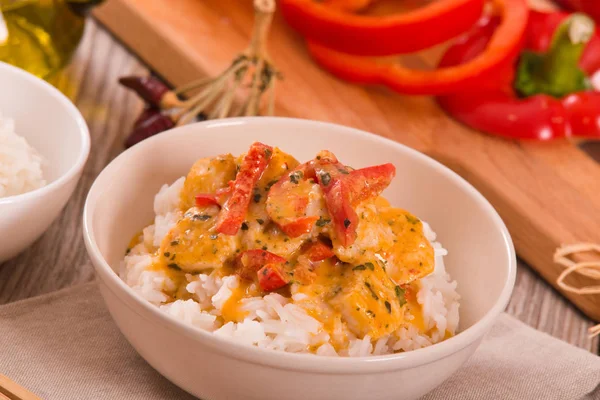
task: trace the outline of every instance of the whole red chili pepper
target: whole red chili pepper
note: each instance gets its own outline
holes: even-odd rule
[[[450,115],[469,126],[485,132],[510,138],[546,140],[570,136],[591,137],[600,137],[600,93],[593,91],[588,78],[600,68],[600,36],[594,32],[593,23],[587,16],[581,14],[547,13],[532,11],[529,20],[520,57],[517,65],[506,65],[503,74],[499,74],[478,91],[454,94],[438,98],[440,104]],[[496,21],[489,19],[478,25],[446,53],[439,64],[445,66],[460,64],[476,56],[487,44]]]
[[[162,113],[158,110],[150,109],[146,109],[138,119],[136,122],[133,130],[126,140],[125,145],[128,148],[156,134],[167,130],[173,128],[175,124],[171,117]]]
[[[119,83],[135,92],[145,101],[150,105],[156,107],[160,107],[163,96],[170,90],[167,86],[159,80],[151,76],[128,76],[119,78]]]

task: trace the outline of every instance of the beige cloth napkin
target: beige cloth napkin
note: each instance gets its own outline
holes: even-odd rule
[[[44,399],[78,399],[82,400],[111,399],[151,400],[156,399],[192,399],[192,397],[176,387],[153,370],[135,351],[118,331],[103,303],[96,285],[92,283],[0,307],[0,372],[37,394]],[[562,400],[575,399],[600,399],[600,357],[562,342],[528,327],[510,316],[503,314],[472,358],[454,375],[436,390],[425,396],[422,400],[489,399],[521,400],[526,399]]]

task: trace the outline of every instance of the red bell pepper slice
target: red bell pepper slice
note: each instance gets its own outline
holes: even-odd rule
[[[395,175],[396,170],[393,164],[388,163],[383,165],[368,167],[352,171],[344,179],[344,183],[347,187],[350,195],[350,203],[354,206],[365,199],[377,197],[384,189],[388,187]]]
[[[587,14],[596,20],[596,22],[600,23],[600,2],[597,0],[553,0],[557,3],[570,10],[583,12]]]
[[[479,89],[481,83],[500,69],[508,62],[512,61],[518,52],[523,35],[525,31],[529,11],[525,0],[497,0],[502,12],[501,22],[491,38],[486,49],[471,60],[463,64],[444,67],[433,70],[416,70],[385,60],[356,56],[335,50],[317,42],[309,41],[308,46],[309,51],[315,60],[324,68],[340,78],[353,82],[365,84],[379,84],[387,86],[391,89],[401,93],[414,94],[444,94],[461,92],[467,90]]]
[[[254,279],[256,272],[266,265],[269,264],[282,264],[286,262],[285,258],[279,256],[273,253],[260,249],[251,249],[243,252],[237,257],[235,263],[237,270],[237,274],[241,277],[248,280]]]
[[[381,56],[418,51],[446,41],[469,29],[481,15],[485,0],[438,0],[413,11],[404,13],[384,16],[368,16],[349,13],[325,3],[312,0],[280,0],[279,4],[283,15],[289,24],[304,36],[327,47],[346,53],[365,56]]]
[[[581,91],[558,98],[543,94],[538,94],[523,98],[517,96],[513,87],[516,72],[514,66],[505,66],[505,70],[486,85],[478,92],[455,94],[438,98],[439,103],[445,111],[458,120],[467,125],[484,132],[509,138],[545,140],[572,136],[600,138],[600,93],[593,91]],[[542,52],[548,48],[558,25],[570,15],[563,13],[545,13],[532,11],[528,26],[523,48]],[[463,62],[474,56],[485,47],[485,41],[491,39],[489,26],[495,23],[491,20],[486,24],[478,26],[461,40],[459,44],[450,48],[441,61],[441,65],[451,65]],[[579,61],[579,66],[585,73],[590,74],[600,69],[600,35],[596,31],[587,44]]]
[[[309,261],[316,262],[322,261],[335,256],[335,254],[330,246],[327,245],[321,241],[317,241],[311,243],[307,249],[304,254],[308,257]]]
[[[279,289],[285,286],[289,283],[289,278],[283,269],[281,264],[267,264],[257,272],[258,277],[259,285],[263,291],[271,291]]]
[[[217,200],[216,196],[211,194],[198,194],[200,195],[196,195],[195,200],[196,206],[201,207],[211,206],[212,205],[221,206],[219,202]]]
[[[238,231],[245,218],[252,196],[252,191],[267,166],[272,154],[273,149],[269,146],[257,142],[252,145],[243,160],[239,171],[234,182],[232,192],[230,197],[223,206],[217,220],[216,227],[217,232],[229,235],[235,235]]]
[[[293,238],[300,236],[303,234],[310,232],[315,222],[318,218],[314,216],[306,216],[305,214],[309,201],[307,191],[310,187],[306,180],[314,178],[314,169],[312,161],[300,165],[288,173],[283,175],[269,190],[266,202],[266,209],[270,219],[276,223],[284,233]]]
[[[350,246],[356,239],[357,235],[356,230],[358,223],[358,217],[354,208],[359,202],[378,195],[388,186],[395,175],[395,167],[391,164],[387,164],[355,170],[348,172],[346,168],[340,164],[326,161],[322,159],[315,164],[316,175],[324,195],[325,200],[332,222],[337,240],[345,247]]]

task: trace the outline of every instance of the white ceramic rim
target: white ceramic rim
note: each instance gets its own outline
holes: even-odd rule
[[[49,93],[57,102],[62,104],[67,110],[70,115],[75,119],[81,139],[81,144],[78,157],[75,163],[71,165],[69,169],[52,182],[40,188],[24,193],[0,198],[0,204],[16,203],[20,201],[35,197],[43,196],[68,182],[83,169],[89,155],[91,144],[89,131],[86,123],[83,117],[75,105],[66,96],[53,86],[45,81],[25,71],[4,62],[0,62],[0,73],[14,74],[38,86],[43,90]]]
[[[508,304],[516,278],[516,256],[511,237],[503,221],[491,204],[471,185],[456,173],[435,160],[413,149],[386,138],[360,130],[331,123],[282,117],[247,117],[243,118],[231,118],[220,121],[207,121],[194,124],[195,135],[201,134],[201,129],[233,124],[250,124],[270,122],[275,126],[288,123],[303,124],[309,129],[313,126],[324,125],[337,130],[344,130],[349,134],[361,136],[369,140],[382,142],[387,145],[397,147],[400,151],[439,167],[439,172],[464,189],[478,201],[489,213],[504,240],[504,245],[509,257],[508,276],[500,295],[491,309],[478,321],[470,327],[451,338],[431,346],[407,352],[387,355],[351,358],[343,357],[322,357],[309,354],[301,354],[289,353],[240,344],[187,325],[175,319],[140,297],[115,273],[103,257],[95,242],[93,231],[92,214],[89,203],[91,194],[101,189],[97,187],[97,181],[92,185],[84,208],[83,220],[83,230],[85,242],[97,273],[109,290],[142,317],[161,324],[178,334],[183,334],[231,357],[252,363],[298,371],[310,372],[359,374],[410,368],[429,363],[449,356],[472,344],[480,338],[490,329],[496,318]],[[183,134],[191,129],[189,124],[148,139],[125,151],[111,162],[101,173],[97,179],[109,169],[112,164],[136,151],[141,151],[153,141],[164,139],[164,135]],[[142,306],[142,314],[137,310]],[[133,308],[132,301],[138,309]]]

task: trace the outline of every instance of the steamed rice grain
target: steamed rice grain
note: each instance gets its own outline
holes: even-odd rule
[[[422,316],[425,330],[421,331],[409,323],[373,342],[368,335],[362,338],[355,337],[340,321],[336,321],[335,327],[331,335],[324,330],[321,322],[311,316],[298,304],[305,295],[297,292],[290,299],[273,292],[260,297],[245,298],[242,302],[246,317],[242,322],[219,322],[223,307],[239,283],[236,275],[221,277],[210,274],[186,274],[186,290],[193,298],[166,303],[167,297],[162,291],[172,289],[175,284],[164,272],[151,270],[152,259],[150,249],[158,245],[180,217],[177,207],[184,177],[170,186],[165,185],[156,196],[154,206],[156,217],[153,225],[144,229],[142,241],[130,250],[121,266],[120,277],[143,298],[178,320],[195,327],[234,341],[267,349],[299,353],[311,353],[321,356],[334,356],[361,357],[373,355],[382,355],[422,348],[444,340],[448,333],[452,335],[457,332],[459,319],[459,296],[456,290],[456,282],[451,280],[445,269],[443,258],[448,252],[436,241],[436,235],[427,224],[423,223],[424,234],[434,248],[435,268],[433,273],[421,279],[417,299],[422,309]],[[331,343],[343,337],[350,339],[347,349],[337,351]]]
[[[46,182],[43,177],[42,168],[42,159],[33,147],[30,146],[24,137],[18,135],[15,130],[14,120],[3,118],[0,113],[0,198],[22,194],[44,186]]]

